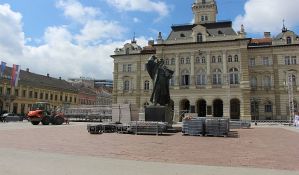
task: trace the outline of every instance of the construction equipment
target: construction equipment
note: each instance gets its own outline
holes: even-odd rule
[[[46,102],[38,102],[34,104],[33,105],[31,111],[29,111],[27,115],[28,119],[33,125],[37,125],[41,122],[44,125],[49,125],[50,123],[54,125],[60,125],[64,123],[65,121],[65,119],[63,113],[51,109],[50,104]]]

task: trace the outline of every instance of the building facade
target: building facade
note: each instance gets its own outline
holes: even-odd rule
[[[21,70],[19,78],[18,86],[16,87],[11,86],[10,81],[11,68],[7,67],[6,72],[2,75],[1,79],[0,90],[0,113],[8,112],[12,112],[16,114],[25,115],[31,108],[34,103],[39,102],[50,102],[51,107],[55,108],[59,107],[63,107],[67,105],[73,105],[78,104],[78,92],[71,84],[60,78],[58,79],[50,77],[49,74],[45,76],[29,72],[29,68],[25,71]]]
[[[192,6],[194,17],[194,23],[186,25],[172,25],[170,35],[164,40],[160,32],[156,42],[150,41],[148,46],[141,48],[135,40],[126,44],[121,49],[117,48],[112,56],[114,60],[114,70],[113,103],[127,103],[136,104],[140,109],[149,104],[150,95],[153,87],[152,82],[145,68],[148,59],[153,53],[159,58],[163,58],[167,67],[175,72],[170,82],[170,91],[175,121],[180,121],[184,113],[197,113],[201,117],[211,116],[218,117],[228,117],[232,119],[273,120],[290,120],[290,114],[297,110],[297,105],[299,92],[297,87],[299,67],[297,61],[299,54],[299,36],[283,26],[282,31],[273,38],[269,32],[265,32],[264,38],[256,39],[246,38],[245,28],[241,25],[239,32],[234,31],[231,21],[215,21],[218,14],[216,0],[196,0]]]

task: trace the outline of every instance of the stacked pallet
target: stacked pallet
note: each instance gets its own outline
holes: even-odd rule
[[[130,122],[128,131],[135,134],[154,134],[158,135],[163,133],[166,129],[166,124],[162,122],[158,122],[142,121],[137,121],[133,122]]]
[[[229,125],[229,119],[223,118],[207,118],[205,124],[206,128],[205,129],[205,134],[209,136],[228,136],[229,130],[230,130]]]
[[[182,131],[183,135],[198,136],[202,136],[204,133],[204,124],[205,120],[204,118],[194,117],[192,118],[184,118],[183,121]]]

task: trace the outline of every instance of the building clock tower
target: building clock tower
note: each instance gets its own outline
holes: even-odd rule
[[[217,5],[215,1],[216,0],[196,0],[194,4],[193,2],[192,10],[194,15],[194,23],[197,24],[201,24],[205,23],[216,22],[217,13],[218,13],[217,9]]]

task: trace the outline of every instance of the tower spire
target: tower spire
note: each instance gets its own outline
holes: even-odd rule
[[[136,38],[135,33],[134,31],[132,42],[131,40],[132,45],[134,42],[136,45],[137,42],[135,38]]]
[[[287,32],[287,28],[285,26],[285,19],[283,19],[283,25],[282,32]]]

